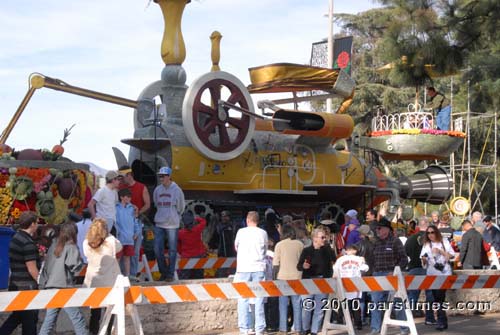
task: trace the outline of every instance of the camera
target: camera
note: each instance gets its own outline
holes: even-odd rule
[[[444,264],[440,263],[435,263],[434,266],[435,270],[436,268],[437,270],[442,272],[444,270],[445,266]]]

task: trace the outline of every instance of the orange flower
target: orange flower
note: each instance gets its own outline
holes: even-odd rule
[[[12,218],[13,216],[16,220],[20,217],[21,213],[22,212],[18,209],[20,208],[14,208],[11,212]]]

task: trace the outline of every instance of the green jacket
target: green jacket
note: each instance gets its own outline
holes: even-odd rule
[[[430,98],[430,102],[429,104],[432,109],[437,113],[438,112],[443,108],[450,105],[450,100],[446,98],[443,94],[439,93],[437,93],[434,97]]]

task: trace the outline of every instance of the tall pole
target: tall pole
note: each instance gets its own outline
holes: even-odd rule
[[[328,68],[331,69],[333,68],[333,0],[329,0],[328,21],[329,28],[328,35],[328,43],[327,47],[328,55]],[[326,104],[327,108],[327,112],[330,113],[332,112],[332,98],[328,98]]]
[[[470,203],[472,204],[472,187],[473,187],[471,178],[472,174],[471,169],[471,149],[470,142],[471,144],[470,129],[470,121],[471,123],[470,116],[470,80],[468,80],[467,83],[467,115],[466,119],[467,125],[466,131],[467,141],[467,161],[468,183],[468,189],[469,193],[468,198]],[[473,208],[471,208],[472,212]]]
[[[498,165],[497,154],[498,150],[497,117],[497,112],[495,109],[494,118],[494,170],[493,168],[494,176],[494,200],[495,214],[495,218],[497,226],[499,225],[498,216],[498,182],[497,177],[498,173],[497,172]]]

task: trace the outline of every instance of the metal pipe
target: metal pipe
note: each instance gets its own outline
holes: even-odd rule
[[[20,117],[26,106],[30,100],[34,93],[36,88],[35,88],[31,86],[30,87],[28,91],[23,99],[20,104],[14,115],[9,122],[9,123],[5,129],[2,133],[0,139],[0,144],[5,144],[10,134]]]
[[[333,10],[334,2],[333,0],[329,0],[328,19],[329,23],[328,40],[328,67],[329,69],[333,69]],[[332,106],[333,102],[331,98],[328,98],[326,104],[327,102],[327,112],[330,113],[332,112]]]

